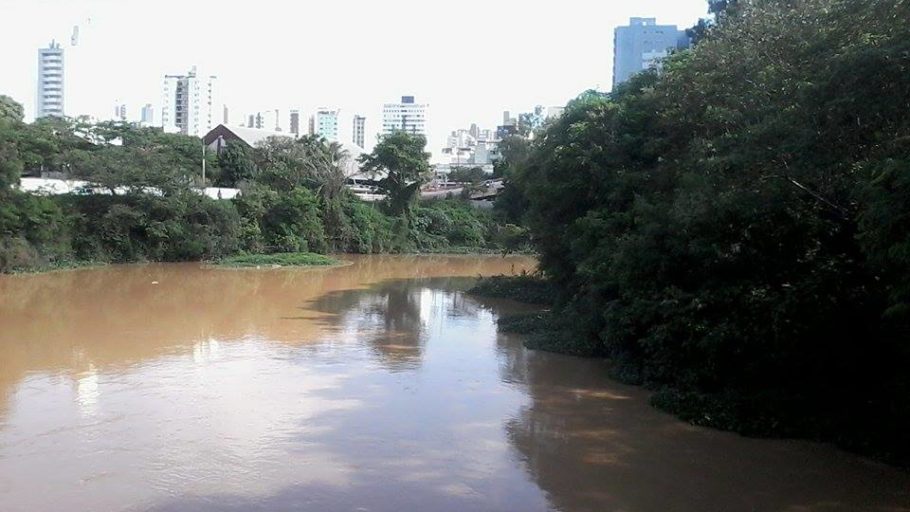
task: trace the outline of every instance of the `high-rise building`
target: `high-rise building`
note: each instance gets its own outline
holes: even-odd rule
[[[401,96],[401,103],[390,103],[384,104],[382,114],[382,126],[381,133],[384,135],[390,134],[396,131],[403,131],[426,136],[427,132],[427,116],[428,104],[416,104],[414,96]]]
[[[116,103],[114,109],[114,115],[113,120],[118,121],[127,121],[127,105],[120,103]]]
[[[352,142],[356,145],[361,148],[365,148],[365,125],[366,117],[358,115],[353,116],[353,127]]]
[[[336,142],[339,140],[338,136],[339,114],[339,110],[322,109],[318,109],[314,116],[314,122],[315,134],[325,138],[328,142]]]
[[[222,124],[227,125],[229,124],[229,109],[227,105],[223,105],[223,119]]]
[[[151,104],[147,104],[142,107],[141,112],[141,119],[140,117],[141,124],[146,126],[154,124],[154,108]]]
[[[38,76],[36,118],[41,118],[51,116],[64,117],[64,57],[63,50],[56,41],[52,41],[47,48],[39,49],[38,56]]]
[[[687,47],[689,43],[688,36],[674,25],[657,25],[655,18],[644,18],[632,17],[628,26],[615,27],[614,37],[613,88],[624,82],[637,73],[659,64],[661,59],[667,56],[674,50]]]
[[[289,128],[290,126],[290,131],[295,137],[299,137],[300,133],[300,115],[299,110],[290,110],[290,121]]]
[[[162,125],[166,131],[178,131],[184,134],[195,136],[202,136],[212,129],[217,123],[218,117],[216,96],[217,90],[217,76],[199,76],[195,66],[187,75],[166,75],[164,79],[164,97],[161,116]]]

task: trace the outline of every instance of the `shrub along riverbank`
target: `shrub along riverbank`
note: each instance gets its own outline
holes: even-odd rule
[[[489,211],[480,210],[458,200],[436,201],[415,208],[414,225],[408,228],[403,220],[385,214],[380,207],[363,203],[350,195],[339,201],[341,226],[327,225],[325,208],[310,191],[302,189],[288,194],[252,192],[235,201],[216,201],[191,193],[162,197],[139,194],[123,196],[73,195],[41,197],[9,190],[0,200],[0,273],[31,271],[78,265],[84,262],[108,263],[217,260],[239,254],[266,254],[291,252],[382,253],[422,252],[443,253],[499,253],[505,249],[497,240],[502,226]]]
[[[278,267],[332,266],[340,263],[338,260],[324,255],[304,252],[304,253],[248,254],[242,254],[223,258],[213,263],[218,266],[240,268]]]
[[[467,201],[451,200],[417,202],[419,186],[428,179],[429,166],[424,137],[399,133],[384,138],[372,154],[362,157],[363,168],[387,173],[380,185],[390,200],[374,204],[360,201],[344,187],[346,155],[339,146],[315,137],[292,138],[272,137],[253,149],[234,143],[218,157],[209,156],[207,182],[202,183],[199,139],[116,123],[89,124],[77,119],[43,119],[31,124],[22,122],[22,106],[0,95],[0,273],[46,269],[86,262],[113,262],[220,260],[237,254],[312,253],[370,253],[522,250],[528,244],[523,229],[504,223],[496,212],[473,208]],[[19,192],[14,187],[22,172],[35,172],[51,168],[65,178],[86,180],[96,185],[96,193],[42,197]],[[198,187],[211,184],[239,187],[243,195],[233,200],[214,200],[197,193]]]
[[[661,71],[644,72],[608,95],[595,92],[583,94],[504,169],[508,202],[499,207],[527,223],[540,254],[540,268],[557,292],[551,319],[573,319],[555,326],[564,335],[549,347],[583,354],[591,343],[612,359],[621,378],[657,389],[654,404],[694,422],[756,435],[796,436],[827,440],[898,463],[910,463],[910,211],[910,23],[910,2],[899,0],[740,1],[714,3],[719,12],[716,27],[696,30],[697,45],[664,61]],[[519,322],[524,330],[549,324],[549,320]]]

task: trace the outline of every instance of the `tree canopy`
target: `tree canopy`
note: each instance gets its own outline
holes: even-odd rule
[[[425,183],[430,174],[429,153],[425,151],[426,141],[424,136],[401,131],[397,131],[382,137],[371,153],[360,156],[363,172],[378,175],[384,175],[379,182],[379,187],[387,196],[387,202],[390,213],[395,216],[403,215],[409,216],[413,205],[418,197],[420,186]]]

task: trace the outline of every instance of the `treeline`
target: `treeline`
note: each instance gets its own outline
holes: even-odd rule
[[[555,348],[576,348],[613,358],[618,377],[659,389],[654,403],[693,422],[762,435],[804,436],[836,441],[847,447],[907,463],[910,457],[910,209],[910,2],[903,0],[744,0],[713,3],[720,13],[714,26],[701,25],[697,46],[666,59],[661,69],[642,73],[609,95],[588,91],[570,103],[564,115],[536,137],[529,147],[515,150],[504,171],[509,181],[500,209],[527,222],[540,255],[540,267],[559,292],[554,319],[562,329]]]
[[[449,200],[418,203],[419,186],[427,180],[430,168],[423,137],[399,133],[385,138],[370,155],[363,158],[365,168],[384,173],[379,185],[390,199],[373,205],[359,200],[345,188],[344,162],[348,156],[336,145],[312,136],[296,139],[272,137],[254,149],[234,142],[220,155],[207,154],[205,181],[202,175],[202,142],[195,138],[117,123],[88,124],[82,120],[43,119],[29,125],[22,121],[22,106],[0,95],[0,273],[93,262],[177,261],[216,259],[239,253],[332,252],[368,253],[430,251],[496,251],[520,237],[520,229],[503,225],[492,212],[472,208],[466,201]],[[15,190],[22,173],[86,180],[92,184],[92,192],[43,197]],[[243,193],[235,200],[216,200],[203,196],[198,188],[208,184],[239,187]]]

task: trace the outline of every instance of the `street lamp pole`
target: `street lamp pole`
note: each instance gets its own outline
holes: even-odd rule
[[[202,185],[203,191],[206,187],[206,151],[205,153],[206,146],[203,140],[202,147]]]

